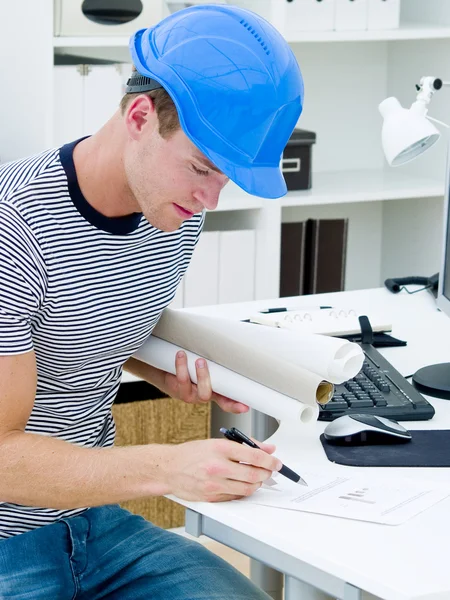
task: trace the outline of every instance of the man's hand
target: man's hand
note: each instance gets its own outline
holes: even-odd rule
[[[275,446],[258,442],[262,449],[256,449],[225,439],[210,439],[189,442],[169,447],[164,469],[166,482],[170,493],[185,500],[215,502],[226,501],[249,496],[261,487],[262,483],[270,477],[273,471],[278,471],[283,464],[270,454],[275,451]]]
[[[249,407],[241,403],[216,393],[212,391],[212,389],[209,372],[206,360],[201,358],[197,359],[195,364],[196,368],[197,384],[192,383],[189,373],[187,363],[187,357],[185,352],[179,351],[176,356],[176,375],[165,373],[164,384],[164,391],[170,396],[181,400],[187,403],[206,403],[214,400],[225,412],[235,413],[238,414],[247,412]]]

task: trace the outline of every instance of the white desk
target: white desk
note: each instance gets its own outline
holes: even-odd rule
[[[203,534],[229,546],[285,574],[285,600],[325,597],[323,593],[345,600],[359,600],[364,590],[384,600],[450,600],[450,498],[399,526],[389,526],[271,508],[245,503],[195,503],[176,500],[187,507],[186,530],[193,535]],[[391,315],[394,336],[408,341],[408,346],[381,350],[390,362],[406,377],[420,367],[435,362],[450,361],[450,319],[437,310],[432,296],[426,291],[411,296],[404,293],[394,295],[383,289],[375,289],[294,299],[207,307],[189,310],[193,312],[246,318],[253,310],[270,306],[310,306],[315,303],[354,307],[370,314],[371,309],[384,309]],[[318,422],[315,429],[292,439],[278,439],[276,432],[271,440],[277,445],[277,455],[289,465],[293,458],[303,460],[305,467],[329,465],[318,437],[326,424]],[[437,411],[432,421],[405,422],[409,429],[450,429],[450,401],[429,399]],[[450,481],[450,469],[377,468],[377,472],[392,476],[416,476],[436,481]],[[335,465],[336,471],[357,472],[365,469]]]

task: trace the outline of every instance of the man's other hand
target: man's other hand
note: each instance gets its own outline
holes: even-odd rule
[[[187,403],[206,403],[214,400],[220,407],[223,411],[238,414],[247,412],[250,408],[246,405],[219,394],[215,393],[212,389],[209,371],[206,360],[202,358],[197,359],[195,364],[197,379],[197,384],[192,382],[189,373],[186,353],[180,350],[176,356],[176,375],[169,373],[165,373],[165,392],[172,397],[179,399]]]

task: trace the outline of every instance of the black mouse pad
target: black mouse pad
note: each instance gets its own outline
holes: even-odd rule
[[[333,445],[326,440],[323,434],[319,437],[329,460],[339,464],[351,466],[380,467],[450,467],[450,430],[411,430],[412,437],[411,441],[403,443],[363,445],[359,446]]]

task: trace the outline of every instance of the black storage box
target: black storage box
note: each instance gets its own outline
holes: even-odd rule
[[[311,169],[312,144],[316,142],[316,133],[301,129],[294,129],[294,130],[285,148],[282,158],[282,170],[288,191],[295,190],[303,190],[310,189],[312,184]]]

